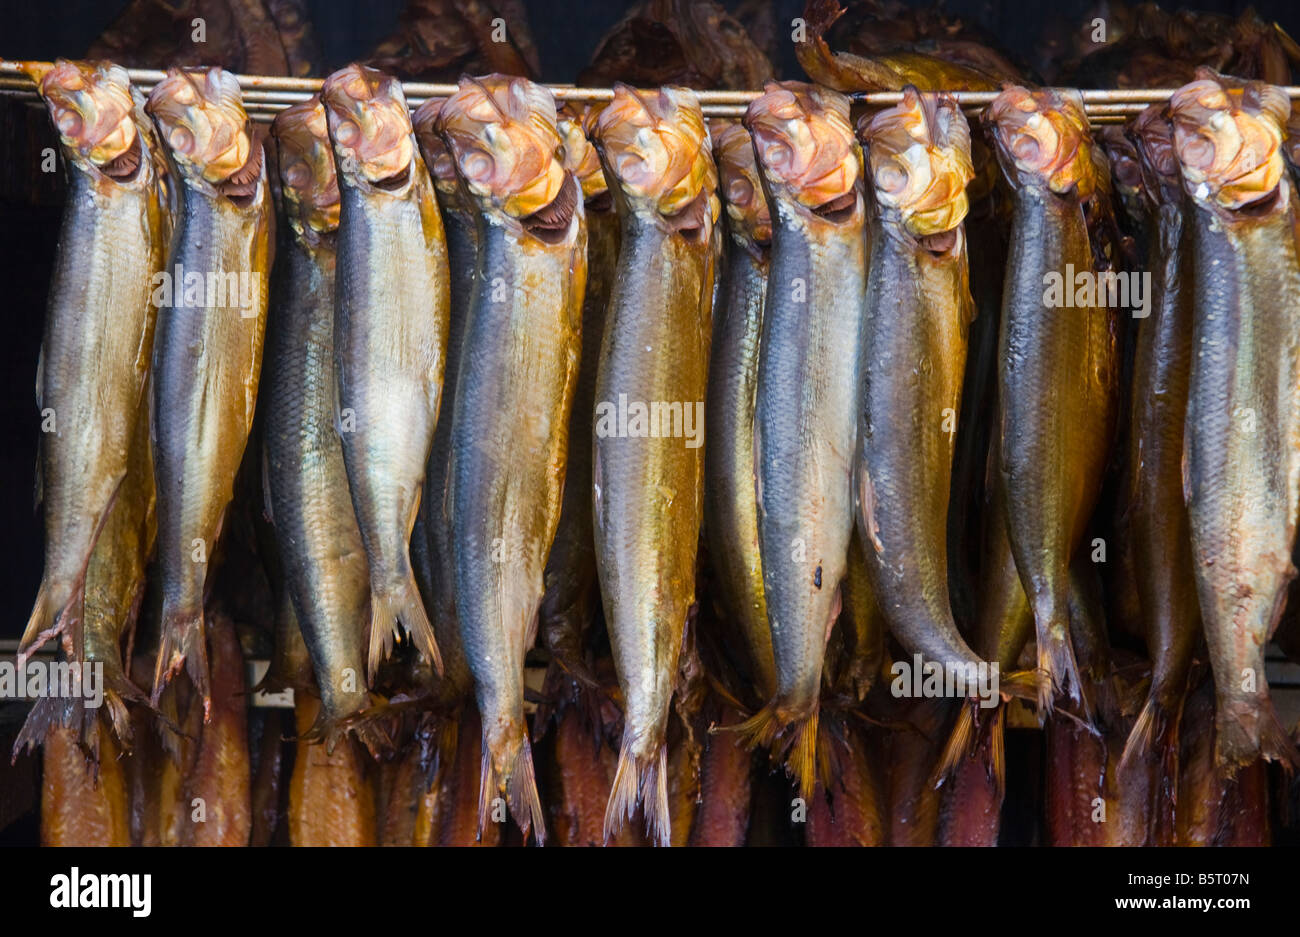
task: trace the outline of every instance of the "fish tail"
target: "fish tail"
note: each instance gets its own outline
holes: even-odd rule
[[[419,650],[428,657],[439,677],[443,674],[443,663],[413,572],[408,572],[405,582],[394,592],[372,592],[368,668],[369,680],[373,682],[380,663],[390,656],[400,627],[405,628]]]
[[[959,709],[955,723],[947,741],[931,781],[931,787],[937,788],[954,773],[963,758],[970,754],[977,727],[977,703],[972,700],[963,702]]]
[[[1036,609],[1035,614],[1038,667],[1047,677],[1038,687],[1038,706],[1040,713],[1050,716],[1056,696],[1064,696],[1076,703],[1086,704],[1082,694],[1080,674],[1072,643],[1067,628],[1053,629],[1053,621],[1065,621],[1065,616],[1057,616],[1052,613],[1042,614]]]
[[[772,749],[773,760],[783,756],[787,773],[794,778],[805,801],[811,799],[817,782],[818,766],[819,708],[815,702],[808,716],[792,719],[785,717],[775,703],[770,703],[752,717],[734,726],[720,727],[719,731],[737,731],[749,749],[764,747]]]
[[[322,706],[313,725],[299,738],[308,743],[324,743],[327,754],[332,754],[339,741],[350,732],[377,759],[393,751],[394,744],[390,725],[399,718],[393,714],[385,702],[344,717],[332,717]],[[300,689],[295,692],[305,692]]]
[[[660,846],[671,845],[667,782],[667,745],[660,741],[657,753],[647,757],[636,754],[633,748],[635,738],[625,734],[621,747],[616,771],[604,819],[603,834],[606,845],[620,832],[625,822],[633,818],[639,804],[644,814],[647,834],[653,843]]]
[[[526,842],[531,831],[539,847],[545,844],[545,826],[535,776],[531,749],[526,731],[520,731],[514,755],[508,755],[509,762],[499,775],[491,744],[485,733],[482,744],[481,779],[478,818],[478,837],[480,841],[490,819],[496,797],[504,789],[506,803]]]
[[[106,669],[103,696],[103,705],[109,723],[124,752],[130,752],[133,740],[133,735],[127,702],[148,707],[149,703],[147,696],[120,671],[110,674]]]
[[[24,750],[29,753],[43,744],[52,730],[73,724],[80,699],[55,696],[46,696],[36,700],[28,714],[17,736],[11,754],[11,764],[15,763]]]
[[[1146,700],[1128,737],[1119,764],[1119,772],[1124,772],[1132,762],[1143,760],[1149,753],[1160,752],[1162,762],[1167,762],[1171,752],[1175,765],[1177,760],[1177,733],[1172,731],[1177,725],[1177,714],[1169,711],[1153,692]]]
[[[210,720],[211,698],[204,616],[201,606],[196,611],[164,609],[151,703],[157,709],[163,691],[174,676],[184,668],[203,701],[205,723]]]
[[[1216,714],[1216,764],[1225,767],[1230,776],[1260,758],[1281,763],[1284,770],[1290,775],[1300,763],[1300,755],[1293,740],[1282,726],[1272,702],[1265,691],[1261,698],[1233,699],[1219,702]]]

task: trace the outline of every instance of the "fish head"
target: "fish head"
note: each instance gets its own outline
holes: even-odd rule
[[[557,129],[563,142],[563,167],[573,174],[582,191],[584,202],[588,210],[612,210],[612,200],[597,150],[587,138],[584,128],[589,120],[594,119],[593,112],[599,110],[599,105],[580,106],[573,102],[566,102],[557,113]]]
[[[116,179],[132,178],[142,163],[140,133],[133,116],[136,106],[127,72],[122,68],[107,62],[83,62],[61,59],[54,63],[26,63],[21,67],[35,82],[69,159],[82,168]]]
[[[1090,197],[1099,185],[1093,144],[1081,96],[1075,91],[1056,89],[1031,90],[1013,85],[1004,89],[987,108],[985,120],[991,128],[994,145],[1004,172],[1013,186],[1039,186],[1059,195],[1074,193],[1082,200]]]
[[[564,240],[573,224],[578,198],[578,185],[562,165],[563,143],[558,129],[555,103],[549,89],[523,78],[496,74],[477,78],[462,77],[456,92],[444,102],[436,122],[464,185],[489,218],[523,230],[548,244]]]
[[[235,198],[246,197],[256,189],[262,172],[262,148],[253,136],[235,75],[216,67],[206,68],[171,68],[150,94],[145,108],[156,122],[161,137],[186,183],[209,193],[225,194]]]
[[[624,209],[695,241],[708,242],[722,209],[716,195],[717,172],[711,153],[709,133],[698,98],[692,90],[676,87],[641,90],[616,82],[612,100],[588,121],[588,135],[599,152],[606,176]]]
[[[1178,204],[1183,190],[1181,169],[1174,148],[1174,130],[1165,105],[1153,104],[1142,111],[1126,130],[1135,147],[1144,181],[1143,191],[1150,207],[1165,203]]]
[[[321,91],[338,170],[344,182],[367,191],[376,190],[404,194],[414,177],[412,170],[415,152],[411,119],[400,82],[392,76],[360,64],[352,64],[335,72],[324,80]]]
[[[1286,157],[1294,168],[1300,170],[1300,100],[1293,103],[1286,125],[1286,144],[1285,149]]]
[[[802,82],[767,82],[763,94],[751,102],[742,121],[753,137],[756,158],[765,188],[779,216],[785,206],[805,216],[814,215],[836,223],[861,218],[862,159],[860,149],[849,121],[849,101],[844,95]]]
[[[1097,134],[1097,140],[1108,162],[1110,182],[1127,208],[1143,201],[1144,183],[1138,151],[1125,126],[1117,124],[1101,127]]]
[[[289,222],[300,237],[311,237],[336,231],[339,223],[340,197],[325,109],[318,96],[313,96],[309,101],[294,105],[281,111],[272,123],[271,132],[279,145],[279,173]]]
[[[1256,81],[1238,82],[1201,68],[1197,79],[1179,88],[1170,101],[1169,112],[1174,128],[1174,149],[1181,168],[1186,191],[1199,203],[1218,210],[1235,211],[1250,206],[1261,207],[1278,193],[1284,173],[1282,146],[1285,125],[1290,115],[1290,100],[1282,89]]]
[[[772,222],[770,209],[763,191],[751,136],[741,124],[730,121],[719,125],[713,134],[714,154],[720,181],[720,187],[732,234],[751,252],[758,252],[770,245],[772,236]]]
[[[472,215],[475,211],[472,199],[462,185],[456,170],[454,158],[438,131],[436,123],[445,99],[431,97],[412,114],[412,123],[419,150],[437,191],[440,204],[449,210]]]
[[[885,217],[894,217],[911,236],[935,244],[952,240],[946,236],[961,224],[969,209],[966,186],[975,176],[971,153],[970,127],[956,100],[951,95],[919,91],[911,85],[904,90],[902,102],[858,124],[876,201]]]

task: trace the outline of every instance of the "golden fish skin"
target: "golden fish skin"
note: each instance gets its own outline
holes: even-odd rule
[[[588,127],[611,185],[622,228],[617,271],[609,301],[597,377],[592,489],[597,566],[605,615],[624,706],[624,726],[618,766],[605,817],[605,839],[610,840],[641,804],[650,841],[666,846],[671,839],[666,732],[687,618],[693,604],[699,531],[703,513],[703,448],[685,437],[685,409],[702,410],[707,379],[713,285],[713,228],[720,210],[714,193],[716,178],[701,107],[693,92],[678,87],[642,92],[618,84],[614,99]],[[644,415],[636,436],[630,415],[618,426],[621,401],[626,415],[633,405],[680,404],[680,432],[651,436]]]
[[[376,816],[373,790],[365,774],[365,764],[358,748],[347,738],[330,753],[321,745],[310,743],[304,738],[320,718],[320,702],[306,693],[295,699],[295,716],[299,740],[290,783],[288,821],[290,846],[376,846]]]
[[[280,170],[286,217],[278,259],[267,338],[268,358],[263,383],[266,498],[293,616],[305,640],[321,701],[320,722],[312,736],[323,735],[332,749],[341,722],[369,705],[364,676],[364,648],[370,580],[363,542],[351,501],[342,447],[333,421],[336,396],[334,364],[335,288],[339,194],[323,105],[316,98],[279,113],[271,129],[281,147]],[[369,745],[380,742],[357,725]]]
[[[445,236],[430,177],[418,154],[404,95],[396,79],[361,65],[351,65],[329,76],[322,87],[341,193],[335,302],[334,349],[339,427],[352,500],[369,567],[371,601],[367,663],[368,678],[372,680],[381,661],[391,653],[400,625],[439,672],[442,668],[438,648],[411,566],[409,548],[439,409],[448,337],[449,280]]]
[[[559,522],[568,443],[568,426],[581,349],[581,315],[586,276],[586,226],[578,182],[560,164],[554,100],[548,90],[527,80],[495,76],[463,80],[438,115],[438,127],[485,222],[474,295],[468,312],[452,417],[447,513],[452,522],[456,615],[482,718],[484,751],[479,808],[479,832],[487,826],[494,802],[503,797],[526,839],[530,829],[540,845],[546,837],[523,707],[523,659],[535,640],[546,562]]]
[[[755,481],[761,563],[777,679],[775,693],[759,713],[739,728],[757,745],[779,743],[773,757],[784,756],[805,800],[812,796],[820,688],[826,641],[842,604],[840,593],[854,521],[851,473],[856,438],[860,348],[865,288],[865,209],[861,153],[848,121],[848,99],[808,84],[770,82],[763,96],[751,103],[746,118],[773,218],[772,251],[760,342],[754,420]]]
[[[210,714],[203,606],[207,576],[251,428],[260,374],[267,303],[272,206],[261,145],[253,136],[234,76],[215,68],[190,72],[173,68],[154,89],[147,105],[181,178],[182,207],[167,265],[173,277],[181,274],[183,282],[173,283],[171,302],[161,306],[154,352],[153,405],[154,460],[157,484],[158,554],[163,600],[160,647],[156,665],[153,697],[155,706],[164,686],[184,665]],[[228,290],[232,280],[239,282],[238,297],[208,289],[209,274],[218,275]],[[196,274],[205,280],[201,295],[190,293],[190,281]]]
[[[776,675],[759,552],[758,509],[753,479],[755,475],[754,420],[760,340],[769,269],[772,232],[771,218],[758,173],[751,135],[741,125],[732,123],[714,136],[714,152],[727,218],[728,248],[714,324],[705,415],[710,436],[705,455],[705,529],[726,613],[734,619],[736,633],[743,635],[752,671],[754,696],[764,703],[776,689]]]
[[[1216,762],[1233,771],[1262,757],[1296,764],[1300,758],[1274,710],[1264,673],[1264,648],[1276,628],[1295,569],[1291,562],[1300,498],[1300,265],[1294,232],[1299,205],[1279,148],[1290,106],[1283,90],[1254,81],[1242,88],[1234,81],[1207,75],[1179,90],[1171,102],[1175,149],[1187,191],[1197,209],[1192,223],[1195,293],[1190,377],[1183,446],[1183,489],[1189,516],[1195,575],[1216,688]]]
[[[1039,709],[1049,710],[1057,694],[1082,701],[1080,683],[1069,635],[1068,602],[1071,563],[1097,499],[1111,445],[1118,401],[1118,367],[1113,309],[1048,306],[1045,287],[1051,273],[1063,279],[1072,271],[1096,272],[1082,204],[1099,186],[1081,101],[1071,94],[1052,91],[1031,92],[1013,85],[991,104],[987,119],[993,129],[997,155],[1015,194],[1014,237],[1008,263],[1000,329],[998,402],[1001,422],[998,463],[1005,492],[1005,522],[1018,573],[1035,615],[1039,669],[1051,679],[1040,686]]]
[[[540,623],[541,635],[559,670],[584,686],[594,688],[596,681],[584,656],[584,640],[599,603],[591,501],[592,450],[596,378],[608,304],[616,267],[619,247],[619,220],[594,146],[584,136],[581,115],[571,112],[571,105],[561,110],[557,126],[565,144],[565,166],[574,174],[582,188],[587,228],[587,278],[582,317],[582,354],[570,421],[569,452],[560,521],[547,563]]]
[[[131,846],[129,793],[124,767],[112,738],[105,740],[99,764],[88,759],[82,749],[75,729],[55,725],[50,731],[44,743],[40,816],[41,844],[45,846]]]
[[[164,208],[156,138],[124,70],[113,65],[59,61],[53,66],[28,68],[59,132],[69,183],[49,296],[36,388],[37,404],[42,414],[38,493],[44,507],[45,549],[41,586],[20,644],[21,658],[57,634],[70,660],[81,660],[83,594],[91,556],[129,465],[140,407],[144,405],[157,310],[152,300],[154,274],[164,263],[170,220]]]

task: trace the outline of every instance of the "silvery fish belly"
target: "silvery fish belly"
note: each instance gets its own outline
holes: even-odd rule
[[[38,471],[38,498],[43,502],[45,535],[44,570],[35,604],[20,644],[24,655],[57,635],[71,660],[81,659],[81,614],[87,566],[129,465],[139,408],[147,405],[146,390],[156,313],[152,298],[154,275],[163,265],[171,221],[163,206],[158,149],[152,127],[122,68],[61,60],[53,66],[27,66],[59,134],[69,184],[49,296],[36,390],[42,430]]]
[[[759,543],[769,624],[777,674],[776,691],[763,709],[741,728],[754,744],[775,746],[773,757],[785,760],[805,799],[813,793],[820,686],[827,638],[841,607],[841,589],[854,522],[851,471],[856,438],[860,343],[865,293],[865,209],[861,153],[848,120],[848,98],[811,85],[792,82],[768,85],[763,96],[752,102],[745,117],[773,215],[772,255],[758,359],[754,441]]]
[[[152,91],[147,106],[180,176],[181,209],[163,286],[169,293],[161,304],[154,354],[153,417],[162,608],[161,635],[154,685],[155,703],[165,684],[184,666],[209,709],[207,653],[204,634],[204,603],[207,579],[250,430],[259,381],[267,301],[268,261],[272,206],[261,145],[242,106],[235,76],[213,68],[193,70],[171,69]]]
[[[1193,563],[1216,688],[1216,762],[1232,773],[1262,757],[1297,764],[1295,745],[1277,719],[1264,673],[1264,649],[1278,623],[1295,570],[1291,561],[1300,497],[1300,272],[1295,235],[1297,199],[1281,153],[1283,129],[1291,108],[1282,89],[1256,82],[1244,84],[1208,73],[1177,91],[1170,104],[1176,152],[1187,191],[1195,206],[1192,356],[1184,439],[1184,494],[1189,512]]]
[[[370,566],[371,604],[367,666],[371,680],[381,660],[391,652],[400,625],[441,673],[441,657],[412,570],[409,549],[439,409],[448,333],[449,283],[445,236],[429,174],[419,156],[401,86],[396,79],[359,64],[331,74],[322,88],[341,189],[334,340],[339,429],[354,508]]]
[[[686,622],[695,600],[695,568],[703,506],[703,412],[710,340],[715,249],[713,232],[720,213],[709,140],[698,98],[686,89],[670,88],[641,92],[619,84],[613,101],[590,122],[588,132],[600,154],[622,224],[618,265],[606,318],[596,384],[592,488],[597,571],[625,713],[619,762],[605,818],[606,841],[641,807],[651,839],[667,845],[670,833],[666,731]]]
[[[496,75],[464,80],[438,113],[437,125],[483,221],[479,269],[465,327],[452,419],[447,515],[452,523],[456,614],[483,724],[483,753],[479,808],[479,833],[489,821],[492,803],[503,796],[526,839],[530,829],[540,845],[545,833],[523,707],[524,658],[536,635],[545,564],[559,523],[567,453],[569,418],[581,351],[582,306],[586,277],[586,231],[581,190],[574,175],[563,168],[554,101],[549,91],[524,79]]]

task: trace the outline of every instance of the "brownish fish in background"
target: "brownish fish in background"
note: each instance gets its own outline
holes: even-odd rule
[[[539,73],[538,55],[531,34],[524,0],[408,0],[394,32],[375,47],[366,64],[410,81],[454,82],[464,75],[494,73],[531,77]]]
[[[113,738],[107,735],[101,743],[99,763],[89,760],[81,749],[77,729],[55,726],[51,727],[45,738],[42,755],[41,830],[41,844],[47,846],[131,846],[130,800],[126,775]]]
[[[290,846],[376,846],[376,817],[373,789],[367,776],[364,757],[352,740],[345,738],[330,751],[326,746],[312,743],[305,738],[319,716],[321,701],[306,693],[295,694],[295,717],[298,739],[289,790],[288,830]]]

